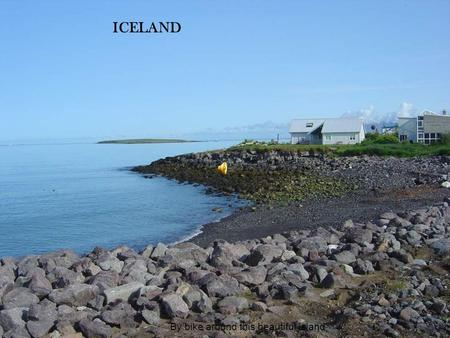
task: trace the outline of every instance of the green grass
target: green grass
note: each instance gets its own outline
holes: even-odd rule
[[[314,145],[308,145],[286,144],[270,144],[257,143],[253,144],[248,144],[232,146],[227,150],[243,150],[261,152],[261,153],[269,151],[275,151],[298,152],[308,152],[312,151],[322,153],[326,153],[336,151],[337,147],[342,147],[340,146]]]
[[[386,291],[391,292],[395,292],[406,289],[408,286],[408,285],[405,281],[401,279],[396,279],[398,280],[386,280],[385,289]]]
[[[261,152],[274,151],[297,152],[304,152],[325,153],[337,156],[349,156],[368,155],[385,156],[406,157],[425,156],[450,155],[450,144],[434,144],[430,145],[405,143],[385,143],[363,142],[362,144],[350,145],[304,145],[282,144],[263,144],[261,143],[236,145],[227,150],[243,150]]]
[[[199,141],[195,141],[176,139],[164,139],[148,138],[146,139],[134,139],[112,140],[107,140],[98,142],[98,144],[148,144],[167,143],[180,143],[193,142],[197,142]]]

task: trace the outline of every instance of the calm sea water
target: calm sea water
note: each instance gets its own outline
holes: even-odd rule
[[[148,163],[159,158],[190,152],[222,148],[230,145],[234,142],[204,142],[198,143],[133,145],[80,144],[0,145],[0,256],[19,256],[43,253],[67,247],[81,253],[88,252],[96,246],[111,248],[124,244],[139,249],[150,243],[178,241],[196,232],[202,224],[214,221],[230,213],[244,203],[232,198],[205,194],[205,187],[182,184],[161,178],[146,179],[128,170],[131,166]],[[225,208],[222,213],[212,212],[215,207]]]

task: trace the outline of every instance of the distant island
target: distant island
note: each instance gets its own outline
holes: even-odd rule
[[[161,139],[151,138],[148,138],[144,139],[134,139],[112,140],[107,140],[98,142],[98,144],[145,144],[164,143],[178,143],[197,142],[201,142],[199,141],[190,140],[174,139]]]

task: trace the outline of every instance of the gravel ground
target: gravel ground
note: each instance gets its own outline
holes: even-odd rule
[[[259,238],[277,233],[293,230],[315,228],[319,226],[326,226],[339,227],[345,220],[364,221],[375,218],[381,213],[388,211],[400,211],[412,209],[440,202],[448,195],[448,189],[442,188],[436,185],[422,185],[414,188],[363,193],[353,193],[343,197],[301,204],[297,203],[286,206],[271,207],[259,206],[253,211],[249,208],[239,211],[234,214],[224,218],[218,222],[203,225],[203,232],[189,241],[205,247],[217,239],[223,239],[230,242],[240,241],[248,239]]]

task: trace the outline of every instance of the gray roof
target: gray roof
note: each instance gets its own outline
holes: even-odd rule
[[[297,133],[308,133],[312,131],[313,131],[319,127],[324,123],[325,119],[295,119],[291,121],[291,122],[289,130],[290,133],[294,132]],[[312,125],[311,127],[305,127],[309,124],[313,124]]]
[[[314,130],[319,126],[323,125],[322,129],[322,133],[349,132],[359,132],[363,126],[363,120],[359,118],[327,118],[323,119],[298,119],[292,120],[289,130],[290,133],[309,133]],[[307,123],[311,123],[314,125],[311,127],[306,127]]]

